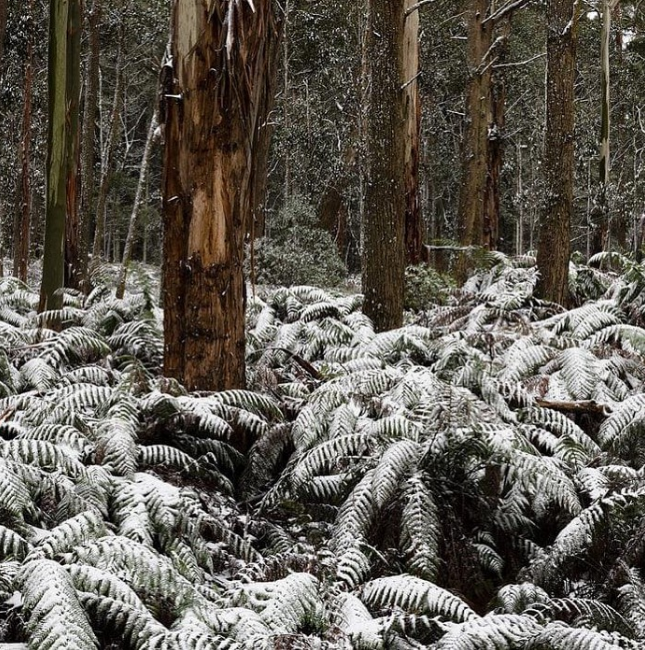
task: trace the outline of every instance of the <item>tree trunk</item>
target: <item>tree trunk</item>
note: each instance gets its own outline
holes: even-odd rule
[[[62,306],[62,296],[60,291],[64,283],[64,252],[66,197],[66,123],[67,111],[66,100],[67,50],[68,0],[51,0],[50,7],[49,38],[48,85],[49,109],[47,165],[47,199],[43,269],[40,298],[39,311],[58,309]]]
[[[365,203],[363,233],[363,275],[364,311],[372,320],[377,331],[393,329],[402,325],[405,257],[405,143],[407,134],[405,81],[404,77],[405,11],[406,0],[368,0],[369,13],[366,42],[366,61],[368,68],[369,93],[367,102]]]
[[[86,253],[80,249],[80,232],[78,196],[79,154],[79,105],[81,86],[80,64],[81,56],[82,10],[80,0],[69,0],[69,7],[67,37],[68,54],[67,59],[67,102],[66,187],[66,226],[65,249],[65,286],[79,289],[83,283],[84,267],[81,259]]]
[[[488,250],[497,250],[499,244],[500,216],[501,173],[503,164],[506,92],[505,76],[502,68],[495,69],[491,62],[492,71],[490,93],[491,91],[490,114],[491,122],[487,130],[487,152],[488,158],[483,207],[483,228],[481,245]],[[496,45],[493,49],[495,54],[494,60],[496,65],[503,64],[506,59],[511,23],[511,16],[509,15],[502,19],[500,26],[496,31]]]
[[[7,0],[0,0],[0,68],[4,68],[2,62],[4,55],[4,43],[6,31],[7,22],[8,14],[8,4]]]
[[[601,43],[601,127],[599,151],[599,181],[597,210],[594,211],[595,217],[592,227],[591,247],[590,254],[593,255],[607,248],[609,233],[609,216],[610,210],[608,192],[610,177],[610,119],[611,115],[610,92],[610,42],[612,13],[617,4],[618,0],[601,0],[602,12]]]
[[[547,7],[547,60],[545,157],[546,203],[540,227],[537,257],[537,265],[540,276],[536,288],[536,296],[565,305],[568,301],[568,270],[570,251],[570,232],[573,209],[574,157],[574,85],[579,6],[575,0],[549,0]]]
[[[494,22],[487,19],[490,12],[490,0],[467,0],[467,5],[471,7],[467,12],[468,22],[468,63],[470,74],[466,92],[466,125],[463,149],[463,173],[460,191],[458,222],[459,241],[462,247],[479,246],[483,245],[484,217],[484,209],[489,157],[488,146],[488,129],[492,119],[491,94],[492,68],[489,59],[492,42]],[[466,279],[470,265],[468,253],[459,255],[456,268],[456,276],[461,283]]]
[[[31,190],[30,175],[32,110],[33,88],[34,30],[35,32],[34,0],[29,1],[29,14],[30,18],[24,86],[24,101],[22,125],[22,137],[20,150],[21,156],[21,166],[19,186],[19,208],[16,215],[16,226],[14,232],[14,259],[13,274],[23,282],[27,282],[30,245],[31,199]]]
[[[135,230],[139,212],[144,199],[150,161],[152,152],[155,133],[158,125],[157,113],[155,111],[151,120],[147,135],[137,188],[123,252],[122,264],[116,290],[116,297],[121,300],[124,295],[127,272],[128,266],[130,262],[132,250],[135,238]]]
[[[97,201],[96,224],[92,251],[93,265],[104,255],[106,209],[108,192],[112,173],[112,163],[116,146],[120,133],[120,116],[123,104],[123,95],[124,77],[123,64],[124,26],[120,25],[120,30],[116,66],[116,73],[114,94],[109,126],[109,133],[105,149],[102,153],[101,176]]]
[[[254,5],[247,0],[194,0],[190,2],[175,1],[172,13],[172,75],[167,75],[165,116],[164,217],[164,328],[165,340],[164,373],[181,381],[190,390],[219,390],[244,387],[245,383],[244,348],[245,291],[243,274],[244,240],[252,219],[250,192],[254,155],[253,145],[270,82],[272,47],[278,33],[271,0],[256,0]]]
[[[95,134],[98,100],[99,64],[100,51],[99,42],[99,28],[101,16],[101,0],[94,0],[91,11],[87,15],[88,23],[89,55],[85,79],[85,89],[81,151],[81,183],[79,249],[81,253],[81,267],[84,277],[87,272],[87,256],[90,239],[90,229],[94,213],[95,176],[94,172],[95,160]],[[86,290],[90,282],[86,282]]]
[[[408,264],[419,264],[423,259],[423,247],[424,231],[419,198],[419,172],[421,108],[418,78],[419,72],[419,13],[417,9],[410,13],[405,20],[405,26],[403,64],[403,76],[405,88],[405,103],[407,133],[405,144],[405,238],[406,260]],[[405,0],[405,11],[416,4],[416,0]]]

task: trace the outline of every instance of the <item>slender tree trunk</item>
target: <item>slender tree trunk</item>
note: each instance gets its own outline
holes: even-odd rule
[[[90,230],[94,215],[95,173],[95,136],[98,102],[99,60],[100,56],[99,37],[99,28],[101,16],[101,0],[94,0],[91,11],[87,15],[87,21],[89,45],[89,55],[85,78],[85,92],[82,131],[81,154],[81,184],[79,245],[81,265],[83,276],[87,275],[87,255],[89,251]],[[86,282],[86,290],[90,282]]]
[[[462,247],[483,246],[484,210],[489,152],[488,128],[492,121],[491,91],[492,71],[489,56],[492,44],[494,21],[485,19],[490,15],[490,0],[467,0],[468,32],[468,63],[470,74],[466,94],[466,126],[463,149],[463,171],[459,202],[458,221],[459,240]],[[462,282],[466,279],[470,265],[468,254],[461,254],[458,258],[456,269],[457,279]]]
[[[8,12],[8,4],[7,0],[0,0],[0,83],[2,83],[4,78],[4,72],[5,68],[4,61],[4,43],[6,31]],[[2,277],[4,273],[4,268],[3,264],[4,252],[3,239],[0,235],[0,277]],[[5,212],[5,207],[3,199],[0,199],[0,224]]]
[[[30,18],[24,86],[24,102],[22,124],[21,159],[21,165],[20,180],[18,189],[20,198],[14,233],[14,263],[13,272],[21,281],[26,282],[28,269],[30,245],[31,199],[31,187],[30,178],[32,110],[33,84],[34,33],[35,29],[34,2],[30,0],[29,5],[29,14]]]
[[[67,50],[68,0],[51,0],[50,9],[49,38],[48,86],[49,106],[47,170],[47,207],[42,278],[39,311],[58,309],[62,304],[62,296],[60,291],[64,283],[64,252],[66,197],[66,123],[67,111],[66,100]]]
[[[403,296],[405,261],[405,185],[406,93],[404,88],[405,0],[368,0],[369,13],[366,48],[369,90],[366,132],[366,171],[364,224],[363,273],[364,312],[371,318],[377,331],[389,330],[401,326],[403,314]]]
[[[406,258],[407,264],[418,264],[422,261],[424,232],[419,197],[419,167],[421,116],[421,105],[418,79],[419,71],[419,11],[412,11],[405,20],[405,32],[403,72],[405,91],[407,135],[405,141],[405,238]],[[416,4],[416,0],[405,0],[405,11]]]
[[[227,2],[223,0],[195,0],[191,2],[175,2],[172,14],[172,75],[166,75],[164,198],[164,328],[165,340],[164,373],[180,380],[191,390],[218,390],[243,387],[245,383],[244,348],[245,287],[243,274],[244,240],[252,219],[250,192],[254,155],[253,145],[259,123],[259,113],[266,100],[273,44],[278,32],[272,1],[265,0]]]
[[[69,0],[67,40],[68,53],[67,60],[67,112],[66,121],[67,125],[66,164],[66,226],[65,249],[65,286],[79,289],[83,283],[84,265],[81,258],[85,256],[85,252],[80,250],[80,225],[78,207],[79,149],[79,104],[81,88],[81,75],[80,71],[81,53],[82,11],[81,0]]]
[[[545,151],[546,203],[540,226],[537,260],[538,271],[540,275],[535,294],[540,298],[566,305],[568,299],[568,271],[570,252],[570,232],[573,209],[574,159],[574,86],[579,4],[574,0],[549,0],[547,6],[547,54]]]
[[[123,56],[124,26],[121,24],[116,64],[116,76],[113,102],[109,125],[109,133],[102,157],[101,176],[97,201],[96,220],[96,225],[92,250],[93,264],[99,260],[104,254],[105,244],[105,227],[107,198],[111,179],[114,154],[120,133],[120,117],[123,105],[124,72],[123,67]]]
[[[5,68],[2,64],[3,59],[4,55],[4,43],[6,31],[7,22],[8,14],[8,4],[7,0],[0,0],[0,68]]]
[[[487,130],[488,149],[487,153],[488,157],[486,180],[483,207],[483,228],[481,245],[488,250],[497,250],[499,241],[500,213],[501,176],[503,163],[506,95],[506,83],[503,69],[492,66],[490,115],[491,122]],[[511,23],[510,15],[502,19],[495,32],[497,44],[494,49],[495,56],[494,60],[496,65],[503,64],[506,59]]]
[[[592,255],[605,249],[608,243],[609,229],[609,214],[610,210],[608,192],[610,177],[610,135],[611,123],[610,82],[610,42],[612,14],[619,0],[601,0],[602,14],[601,43],[601,127],[599,151],[599,175],[598,202],[595,219],[592,227],[591,250]]]
[[[133,244],[134,245],[137,220],[140,209],[144,199],[148,175],[148,171],[153,147],[155,132],[158,126],[158,122],[157,113],[155,112],[152,117],[148,131],[144,152],[141,164],[138,183],[123,252],[122,264],[117,284],[116,295],[117,299],[122,299],[124,295],[128,267],[130,262]]]

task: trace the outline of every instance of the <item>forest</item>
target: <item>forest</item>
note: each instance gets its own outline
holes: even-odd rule
[[[17,650],[599,650],[645,648],[645,188],[645,1],[635,0],[0,0],[0,648]]]

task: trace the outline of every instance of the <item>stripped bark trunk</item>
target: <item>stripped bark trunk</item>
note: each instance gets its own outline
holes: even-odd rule
[[[247,2],[228,2],[224,0],[195,0],[191,2],[175,2],[172,14],[172,75],[167,75],[165,116],[164,217],[164,374],[181,380],[189,390],[218,390],[243,387],[245,383],[244,348],[245,287],[243,273],[244,241],[252,220],[250,192],[255,152],[253,148],[262,106],[266,105],[272,50],[278,31],[272,0],[256,0],[254,10]]]
[[[366,133],[366,162],[363,263],[364,313],[372,319],[376,331],[384,331],[400,327],[402,323],[405,260],[405,144],[407,129],[405,106],[406,102],[404,63],[405,0],[368,0],[369,13],[366,42],[366,58],[369,88]]]
[[[123,93],[124,81],[123,58],[124,25],[121,24],[116,63],[116,73],[114,94],[112,108],[110,116],[109,129],[105,150],[102,154],[101,175],[97,200],[96,223],[92,252],[93,264],[97,262],[104,254],[107,198],[111,179],[114,153],[120,133],[120,117],[123,105]]]
[[[570,232],[573,207],[574,155],[574,84],[579,5],[575,0],[549,0],[547,7],[547,55],[545,156],[546,202],[540,229],[537,256],[537,264],[539,275],[536,291],[538,297],[564,305],[568,302],[568,272],[570,252]]]
[[[405,91],[407,135],[405,141],[405,235],[406,260],[408,264],[419,264],[423,259],[423,247],[424,233],[419,196],[419,174],[421,107],[418,78],[419,72],[419,12],[415,10],[407,14],[408,9],[416,4],[416,0],[406,0],[405,6],[406,12],[403,72]]]
[[[83,283],[84,266],[81,261],[82,253],[80,247],[80,227],[78,207],[79,145],[79,105],[81,86],[80,62],[81,56],[82,10],[81,0],[69,0],[69,7],[67,37],[68,54],[67,58],[66,101],[67,109],[66,122],[66,210],[65,239],[65,286],[79,289]]]
[[[116,298],[123,299],[128,268],[131,258],[132,249],[134,242],[138,215],[144,199],[147,180],[155,133],[158,126],[158,120],[156,110],[151,120],[148,131],[143,155],[140,170],[139,178],[132,211],[130,216],[129,225],[124,247],[122,263],[116,290]]]
[[[30,173],[32,112],[33,85],[34,31],[34,0],[29,0],[29,14],[30,18],[24,88],[24,100],[22,121],[21,160],[21,171],[18,191],[20,196],[19,209],[16,215],[16,226],[14,232],[14,259],[13,274],[23,282],[27,281],[30,245],[31,199],[31,192]]]

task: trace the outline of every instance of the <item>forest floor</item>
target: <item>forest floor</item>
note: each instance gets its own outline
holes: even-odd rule
[[[87,297],[67,291],[63,309],[55,314],[37,315],[38,292],[11,277],[0,278],[0,643],[27,643],[30,648],[230,649],[235,648],[502,648],[597,649],[645,647],[645,329],[645,271],[626,258],[613,257],[614,271],[572,264],[570,287],[574,308],[567,310],[532,297],[537,274],[530,258],[499,258],[457,290],[440,283],[400,330],[377,334],[360,310],[361,296],[349,290],[327,291],[312,287],[260,288],[248,294],[247,390],[191,394],[161,375],[162,349],[158,272],[138,265],[123,301],[113,297],[114,272],[104,268],[102,283]],[[43,326],[53,315],[64,324],[58,333]]]

